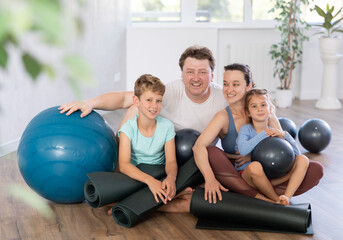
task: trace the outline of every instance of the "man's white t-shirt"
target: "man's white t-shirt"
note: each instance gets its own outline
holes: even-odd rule
[[[163,97],[162,109],[159,115],[170,120],[174,125],[176,131],[181,129],[188,128],[194,129],[200,132],[200,133],[204,131],[207,126],[216,113],[224,109],[228,104],[223,95],[221,86],[217,84],[210,82],[210,95],[208,99],[203,103],[195,103],[190,100],[186,94],[184,84],[181,80],[177,80],[166,84],[166,89],[165,93]]]

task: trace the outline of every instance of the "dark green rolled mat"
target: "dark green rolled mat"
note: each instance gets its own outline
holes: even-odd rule
[[[118,203],[112,207],[112,215],[117,224],[121,225],[125,227],[132,227],[138,223],[143,220],[151,213],[158,208],[164,204],[161,200],[158,204],[155,200],[153,195],[147,186],[146,187],[132,194]],[[183,190],[188,187],[194,187],[204,182],[201,172],[198,169],[195,163],[193,157],[179,168],[177,177],[176,181],[176,185],[177,193],[179,193]]]
[[[313,234],[313,231],[311,217],[311,208],[309,203],[303,204],[287,206],[276,204],[230,192],[222,192],[223,196],[223,200],[219,201],[215,204],[210,204],[204,200],[204,188],[197,188],[192,197],[190,209],[191,213],[199,218],[195,228],[226,230],[239,230],[262,231],[309,234]]]
[[[146,184],[135,180],[121,173],[115,172],[97,172],[86,175],[89,177],[89,181],[86,182],[84,186],[84,192],[85,198],[87,202],[91,207],[96,208],[119,201],[123,199],[133,193],[146,186]],[[139,164],[137,167],[144,172],[158,179],[165,177],[165,165],[159,165]]]

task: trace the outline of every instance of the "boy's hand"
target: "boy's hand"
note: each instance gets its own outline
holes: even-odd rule
[[[152,179],[148,182],[148,186],[150,190],[154,196],[155,199],[158,204],[159,202],[159,197],[165,205],[167,202],[167,195],[163,188],[162,187],[162,182],[154,178],[150,178]]]
[[[284,138],[284,137],[286,133],[285,131],[280,130],[273,128],[269,128],[265,131],[267,135],[267,136],[272,137],[277,137]]]
[[[176,192],[175,177],[171,177],[167,176],[162,182],[162,188],[166,193],[167,200],[171,201],[175,196]]]

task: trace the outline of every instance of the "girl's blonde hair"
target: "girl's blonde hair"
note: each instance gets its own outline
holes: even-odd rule
[[[270,106],[272,114],[273,113],[275,113],[275,107],[273,103],[268,94],[268,91],[266,89],[262,89],[254,88],[247,92],[245,96],[245,102],[244,107],[246,112],[248,113],[249,105],[249,103],[252,97],[255,96],[263,96],[265,97],[267,101]]]

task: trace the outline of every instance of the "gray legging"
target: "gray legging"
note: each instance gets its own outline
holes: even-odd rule
[[[229,160],[224,151],[214,146],[207,147],[210,165],[215,175],[217,180],[225,187],[230,189],[231,191],[239,193],[247,196],[254,197],[258,194],[258,191],[250,186],[242,179],[240,175],[235,168],[233,160]],[[323,175],[323,167],[321,163],[313,161],[309,161],[309,166],[303,181],[293,196],[299,195],[309,190],[318,184]],[[279,195],[284,194],[289,181],[287,181],[283,183],[274,187],[277,194]]]

